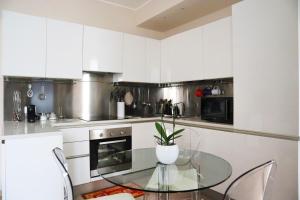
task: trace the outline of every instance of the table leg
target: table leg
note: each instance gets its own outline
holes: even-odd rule
[[[192,199],[195,200],[204,200],[204,198],[202,196],[201,191],[196,191],[192,192]]]
[[[158,200],[169,200],[169,193],[158,193]]]

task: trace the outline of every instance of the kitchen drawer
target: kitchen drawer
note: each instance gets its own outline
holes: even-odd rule
[[[72,159],[67,159],[68,166],[68,170],[73,184],[74,186],[90,182],[90,173],[89,156],[85,157],[84,157]]]
[[[63,147],[64,149],[64,153],[67,158],[69,157],[85,155],[89,155],[89,141],[84,141],[82,142],[65,143],[64,143]]]
[[[89,129],[87,128],[71,128],[69,129],[61,129],[61,130],[63,133],[63,142],[66,143],[73,142],[88,141],[89,139]]]

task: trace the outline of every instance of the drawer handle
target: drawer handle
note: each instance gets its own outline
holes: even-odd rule
[[[89,157],[91,155],[89,154],[85,154],[83,155],[79,155],[66,157],[66,159],[73,159],[85,157]]]

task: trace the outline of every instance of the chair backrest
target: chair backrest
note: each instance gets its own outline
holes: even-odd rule
[[[61,172],[64,182],[64,200],[72,200],[74,199],[74,195],[72,182],[68,172],[67,163],[62,149],[58,148],[54,148],[53,151],[53,153],[56,159],[56,162]]]
[[[225,193],[224,196],[223,200],[264,200],[266,196],[266,190],[270,190],[271,186],[274,181],[274,176],[276,169],[277,166],[275,161],[271,160],[256,167],[246,172],[237,178],[230,184]]]

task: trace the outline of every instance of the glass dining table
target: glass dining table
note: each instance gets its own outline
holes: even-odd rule
[[[232,168],[229,162],[215,155],[199,151],[187,150],[181,150],[179,154],[178,158],[174,164],[166,165],[159,163],[156,157],[155,148],[147,148],[143,149],[136,149],[120,152],[110,156],[110,159],[123,160],[125,156],[132,160],[130,169],[127,170],[122,173],[113,173],[103,174],[100,167],[98,172],[104,179],[113,184],[116,185],[131,189],[143,191],[149,193],[156,193],[158,199],[169,199],[169,193],[188,192],[194,192],[195,196],[203,190],[213,187],[222,183],[230,177],[232,172]]]

